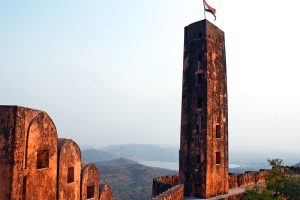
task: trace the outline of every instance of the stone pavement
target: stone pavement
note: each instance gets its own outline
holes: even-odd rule
[[[240,188],[242,187],[238,188],[230,189],[228,192],[228,194],[226,194],[218,196],[205,199],[206,200],[219,200],[233,196],[240,194],[243,194],[241,193],[245,192],[246,188]],[[201,198],[193,198],[185,197],[184,200],[205,200]]]

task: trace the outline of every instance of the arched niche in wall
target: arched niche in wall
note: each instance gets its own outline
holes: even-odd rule
[[[110,186],[106,184],[100,184],[100,198],[98,199],[103,200],[112,200],[113,194]]]
[[[58,200],[68,200],[70,199],[75,200],[80,200],[80,192],[81,170],[81,152],[79,147],[73,140],[69,139],[60,138],[58,141],[58,163],[59,161],[58,168]]]
[[[98,200],[99,198],[99,188],[100,176],[98,170],[95,165],[91,163],[92,164],[84,164],[82,165],[81,180],[81,200],[88,200],[86,199],[93,200]]]
[[[57,175],[57,131],[55,125],[50,117],[44,112],[40,112],[30,123],[26,137],[25,162],[25,174],[23,180],[23,199],[29,200],[34,199],[56,199]]]

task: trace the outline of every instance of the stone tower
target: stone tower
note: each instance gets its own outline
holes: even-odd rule
[[[224,32],[207,20],[202,20],[185,27],[184,48],[183,75],[182,106],[181,127],[180,150],[179,155],[180,159],[179,176],[180,182],[184,184],[185,196],[192,197],[201,197],[206,198],[228,193],[228,124],[226,66]]]

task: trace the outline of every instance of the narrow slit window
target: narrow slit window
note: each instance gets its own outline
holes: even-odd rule
[[[27,188],[26,183],[27,183],[26,176],[23,178],[22,192],[22,200],[26,200],[26,186]]]
[[[198,57],[198,61],[201,62],[203,56],[201,55],[203,54],[199,54]]]
[[[203,103],[201,98],[199,96],[197,102],[197,107],[200,108],[202,108],[202,103]]]
[[[198,85],[202,85],[203,83],[204,78],[204,74],[203,73],[199,73],[198,75],[197,73],[197,83]]]
[[[49,168],[49,150],[38,150],[37,153],[37,169]]]
[[[220,124],[217,124],[216,127],[216,137],[217,139],[221,138],[221,128]]]
[[[198,155],[196,161],[197,159],[197,164],[200,164],[200,155]]]
[[[74,181],[74,167],[69,167],[68,170],[68,174],[66,175],[68,175],[67,179],[67,183],[73,183]]]
[[[95,193],[94,189],[94,185],[90,186],[87,186],[87,199],[94,198],[94,191]]]
[[[216,152],[216,163],[218,166],[221,162],[220,152]]]
[[[200,31],[198,34],[198,39],[201,39],[202,37],[202,33]]]

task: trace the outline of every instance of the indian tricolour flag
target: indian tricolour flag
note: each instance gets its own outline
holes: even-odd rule
[[[204,8],[205,11],[211,13],[214,17],[216,21],[216,9],[208,5],[209,4],[205,1],[207,0],[203,0]]]

